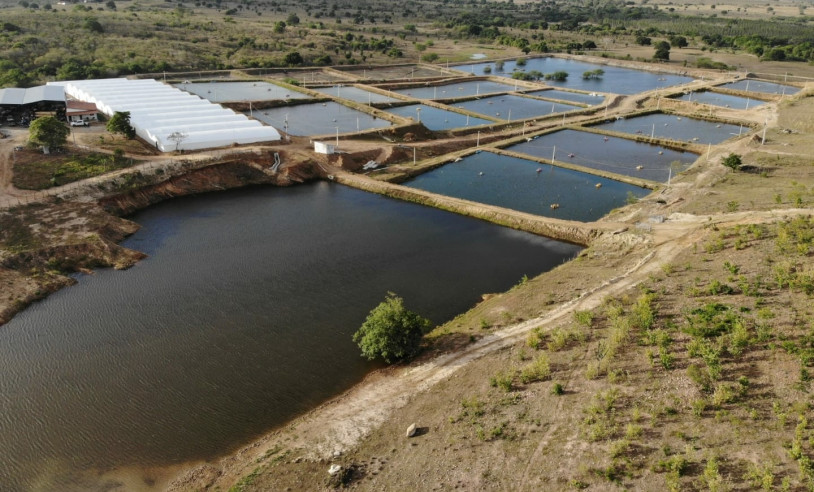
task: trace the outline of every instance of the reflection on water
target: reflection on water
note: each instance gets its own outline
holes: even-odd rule
[[[505,290],[525,275],[535,275],[573,257],[580,248],[436,210],[324,183],[286,189],[260,188],[174,200],[140,212],[133,218],[145,227],[124,243],[151,256],[127,271],[102,270],[26,309],[0,330],[0,483],[4,492],[38,487],[45,490],[84,490],[102,488],[95,475],[79,472],[125,466],[158,466],[217,456],[353,385],[373,366],[361,359],[350,337],[372,308],[391,290],[403,296],[409,306],[439,324],[474,305],[482,293]]]

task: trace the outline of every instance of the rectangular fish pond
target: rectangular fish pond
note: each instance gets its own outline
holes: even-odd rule
[[[594,221],[607,214],[610,210],[624,205],[630,196],[641,198],[650,193],[648,189],[597,176],[519,158],[483,151],[417,176],[403,185],[440,194],[543,216],[579,221]]]
[[[448,99],[488,94],[509,92],[517,90],[515,86],[493,82],[486,80],[479,81],[467,81],[450,84],[407,88],[392,90],[393,92],[418,99]]]
[[[529,141],[514,145],[505,149],[545,159],[551,159],[554,153],[554,160],[580,165],[592,169],[659,182],[666,182],[670,176],[687,169],[699,156],[693,153],[673,150],[662,146],[638,142],[626,139],[567,129],[540,136]]]
[[[253,112],[253,117],[258,120],[296,136],[307,136],[333,134],[338,130],[339,133],[347,133],[390,126],[391,122],[350,108],[335,102],[327,102],[323,103],[306,104],[265,109]]]
[[[648,136],[653,135],[659,138],[667,138],[679,141],[686,141],[704,144],[717,144],[734,136],[738,136],[744,132],[749,132],[750,128],[731,124],[719,123],[698,119],[661,113],[656,113],[643,116],[616,119],[609,122],[597,125],[593,128],[633,134],[638,134]]]
[[[214,103],[228,102],[259,101],[299,99],[313,99],[309,95],[267,82],[217,82],[195,83],[184,83],[176,84],[175,87],[190,93],[197,95]]]
[[[583,104],[590,106],[597,105],[603,103],[605,98],[605,95],[601,93],[581,93],[554,89],[527,92],[526,94],[548,99],[567,101]]]
[[[388,109],[390,113],[420,121],[425,127],[433,131],[438,131],[469,126],[478,126],[494,122],[492,121],[469,116],[424,105],[415,104],[411,105]]]
[[[525,59],[525,66],[517,66],[517,60],[510,60],[504,62],[502,71],[497,69],[497,65],[493,62],[487,62],[450,67],[461,71],[483,76],[485,67],[491,67],[491,75],[498,76],[511,77],[514,70],[529,72],[533,70],[545,74],[563,71],[568,72],[568,78],[563,82],[548,80],[544,83],[555,86],[566,87],[591,92],[600,92],[620,94],[633,94],[654,89],[687,83],[693,81],[691,77],[686,76],[643,71],[605,65],[593,64],[574,60],[551,57]],[[598,69],[604,70],[604,74],[600,78],[584,79],[582,73]]]
[[[800,90],[798,87],[763,81],[746,79],[725,84],[719,87],[750,92],[756,92],[781,95],[789,95],[796,94]]]
[[[338,85],[330,87],[317,88],[311,89],[327,95],[342,98],[361,103],[383,103],[398,102],[402,100],[352,86]]]
[[[761,100],[752,99],[743,97],[709,91],[704,91],[700,92],[692,92],[686,93],[674,99],[685,101],[741,110],[754,108],[764,104]]]
[[[516,120],[537,117],[579,109],[583,107],[554,102],[544,101],[531,98],[508,94],[494,96],[457,103],[453,106],[473,112],[505,120]]]

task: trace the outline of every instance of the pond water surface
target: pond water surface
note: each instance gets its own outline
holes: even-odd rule
[[[419,99],[448,99],[494,93],[508,92],[516,90],[513,85],[502,84],[485,80],[479,81],[467,81],[450,84],[432,86],[428,84],[422,87],[415,87],[404,89],[391,90],[393,92]]]
[[[352,86],[337,85],[330,87],[314,88],[313,90],[320,92],[327,95],[339,97],[353,101],[363,103],[380,103],[397,102],[402,100]]]
[[[719,123],[698,119],[661,113],[656,113],[638,117],[617,119],[595,126],[597,128],[632,134],[650,135],[682,141],[690,141],[703,144],[717,144],[738,135],[744,131],[751,131],[748,127],[744,129],[737,125]]]
[[[203,98],[215,103],[225,102],[258,101],[295,99],[313,99],[309,95],[267,82],[214,82],[212,83],[183,83],[174,85],[180,89],[198,95]]]
[[[603,103],[605,95],[598,93],[593,93],[596,95],[552,89],[547,90],[533,91],[526,93],[537,97],[568,101],[585,104],[591,106],[601,104]]]
[[[763,81],[746,79],[725,84],[719,87],[730,89],[752,92],[757,92],[782,95],[789,95],[796,94],[800,90],[798,87]]]
[[[439,324],[476,304],[483,293],[507,290],[525,275],[534,276],[572,258],[581,248],[449,213],[324,182],[290,188],[257,188],[172,200],[141,212],[132,217],[144,227],[123,244],[150,256],[127,271],[100,270],[23,311],[0,329],[0,483],[4,492],[23,490],[104,490],[94,471],[123,466],[165,465],[216,457],[352,386],[374,366],[362,359],[350,336],[390,290],[404,297],[406,305]]]
[[[494,122],[491,121],[429,106],[417,104],[388,109],[388,112],[416,120],[420,119],[421,123],[427,128],[433,131],[437,131],[470,126],[477,126]],[[420,109],[420,114],[421,115],[415,110]]]
[[[480,152],[420,175],[403,185],[441,194],[544,216],[570,220],[587,221],[597,220],[614,208],[625,205],[629,193],[640,199],[651,192],[647,189],[596,176],[509,156],[499,155],[488,152]],[[551,204],[558,204],[560,208],[552,209]]]
[[[254,118],[293,135],[302,136],[325,135],[334,134],[338,130],[339,134],[390,126],[392,122],[350,108],[341,104],[331,101],[329,102],[297,105],[265,109],[253,112]]]
[[[516,120],[536,117],[579,109],[584,109],[581,107],[562,103],[545,101],[516,95],[497,95],[463,102],[455,103],[454,106],[487,116],[509,120]]]
[[[601,135],[567,129],[543,135],[530,141],[508,147],[505,149],[538,157],[550,159],[555,151],[555,160],[572,163],[599,170],[656,181],[666,182],[670,175],[671,163],[679,162],[673,166],[672,174],[685,170],[698,156],[688,152],[682,152],[655,145],[614,137],[605,137]]]
[[[568,79],[563,82],[548,80],[542,81],[549,85],[572,88],[592,92],[596,91],[601,92],[621,94],[633,94],[649,90],[692,82],[692,77],[643,71],[611,66],[587,63],[579,61],[552,57],[526,59],[526,66],[518,66],[516,60],[505,61],[502,72],[498,70],[496,64],[492,62],[488,62],[455,66],[451,68],[478,75],[483,75],[483,69],[487,66],[492,67],[491,75],[510,77],[515,69],[527,72],[535,70],[545,74],[561,71],[569,72]],[[599,69],[604,70],[604,75],[598,79],[583,79],[583,72]]]
[[[710,91],[704,91],[702,92],[692,92],[684,94],[676,98],[676,99],[685,101],[743,110],[757,107],[763,105],[764,101],[726,94],[718,93]]]

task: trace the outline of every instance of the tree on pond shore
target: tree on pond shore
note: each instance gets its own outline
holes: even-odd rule
[[[409,310],[405,306],[402,298],[389,291],[385,300],[371,311],[363,324],[353,336],[353,341],[357,343],[362,351],[362,355],[369,360],[380,358],[389,363],[413,357],[418,353],[422,337],[431,326],[430,321]]]

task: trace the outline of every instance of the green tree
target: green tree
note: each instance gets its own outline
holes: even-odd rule
[[[62,147],[65,143],[70,130],[63,122],[52,116],[46,116],[34,120],[31,124],[29,130],[29,141],[34,144],[42,146],[46,148],[52,148],[56,149]]]
[[[669,43],[665,41],[659,41],[655,46],[654,59],[659,60],[665,61],[669,60],[670,52],[671,47]]]
[[[389,291],[385,300],[371,311],[362,325],[353,336],[353,341],[357,343],[362,351],[362,355],[369,360],[380,358],[389,363],[409,358],[417,354],[423,335],[431,326],[430,321],[407,309],[404,305],[402,298]]]
[[[643,46],[649,46],[651,43],[651,38],[646,36],[641,35],[637,35],[635,39],[636,44]]]
[[[569,74],[565,71],[556,71],[556,72],[545,74],[545,80],[553,80],[559,82],[563,82],[567,80]]]
[[[296,51],[290,52],[286,54],[283,61],[286,65],[290,66],[301,65],[304,61],[300,53]]]
[[[299,24],[300,20],[298,16],[294,13],[292,12],[287,16],[286,23],[289,25],[295,25]]]
[[[669,39],[671,45],[675,47],[680,48],[686,47],[688,46],[688,42],[685,36],[679,36],[675,35],[677,36],[671,36]]]
[[[276,33],[281,33],[285,32],[286,24],[286,23],[282,21],[278,21],[277,23],[276,21],[273,27],[273,32]]]
[[[742,164],[742,160],[740,155],[731,153],[722,161],[722,164],[734,170],[738,170]]]
[[[128,139],[134,138],[136,133],[130,122],[130,111],[124,112],[115,112],[106,125],[107,132],[123,134]]]

